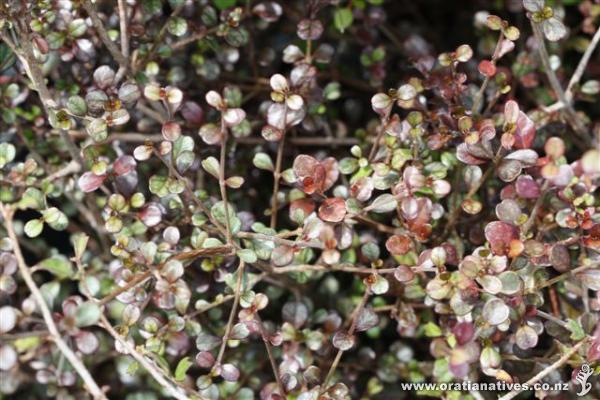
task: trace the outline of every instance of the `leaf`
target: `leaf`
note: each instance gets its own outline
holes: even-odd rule
[[[186,373],[188,370],[192,365],[192,363],[189,357],[184,357],[179,361],[177,365],[174,373],[174,377],[176,381],[181,382],[185,379]]]
[[[4,167],[5,165],[9,163],[15,158],[16,154],[16,149],[14,145],[13,144],[4,142],[5,143],[0,143],[0,168]]]
[[[338,331],[333,338],[333,346],[339,350],[343,351],[347,351],[354,345],[355,341],[355,337],[343,331]]]
[[[397,199],[391,194],[387,193],[377,197],[369,206],[365,208],[365,211],[372,211],[376,213],[383,213],[390,212],[396,209],[397,205]]]
[[[61,256],[53,256],[42,261],[37,265],[42,269],[43,269],[51,273],[60,279],[66,279],[74,274],[74,269],[71,262],[65,257]]]
[[[344,218],[347,212],[345,202],[343,198],[336,197],[334,198],[329,198],[324,201],[319,208],[318,214],[321,219],[325,221],[334,223],[341,222]]]
[[[87,245],[88,241],[90,237],[84,233],[79,232],[73,235],[71,239],[73,243],[73,248],[75,251],[75,257],[80,258],[83,254]]]
[[[560,40],[566,36],[567,32],[565,25],[558,19],[553,17],[544,21],[542,24],[543,31],[546,38],[550,41],[555,42]]]
[[[360,332],[368,330],[374,327],[379,323],[379,319],[378,314],[374,312],[372,308],[367,307],[362,309],[362,310],[358,316],[356,326],[356,332]]]
[[[600,269],[590,269],[577,274],[577,278],[581,279],[582,283],[590,289],[597,291],[600,291]]]
[[[485,303],[482,311],[482,315],[486,321],[492,325],[498,325],[504,322],[509,316],[510,310],[508,306],[501,300],[497,298],[492,298]]]
[[[223,201],[219,201],[212,206],[210,211],[212,216],[221,224],[226,225],[226,219],[225,204]],[[228,214],[229,224],[233,234],[239,231],[241,227],[241,221],[237,216],[232,205],[229,203],[227,208]]]
[[[538,341],[538,335],[535,330],[531,327],[527,325],[522,325],[517,331],[515,335],[515,341],[518,347],[524,350],[533,348],[537,345]]]
[[[436,324],[430,321],[424,325],[424,330],[425,336],[430,337],[438,337],[442,335],[442,331],[440,327]]]
[[[238,257],[243,261],[247,263],[255,263],[257,260],[257,256],[255,252],[253,250],[249,249],[242,249],[237,252]]]
[[[219,177],[219,161],[214,157],[210,156],[202,161],[202,167],[210,174],[214,177],[218,179]]]
[[[274,166],[270,156],[268,154],[261,152],[257,153],[256,153],[253,159],[253,163],[257,168],[265,170],[272,171],[274,170]]]
[[[344,7],[345,8],[339,8],[335,10],[334,15],[334,26],[343,34],[347,28],[351,26],[353,21],[353,17],[352,10]]]
[[[79,305],[75,313],[75,322],[78,327],[85,327],[93,325],[97,323],[100,317],[101,311],[99,305],[95,303],[87,301]]]
[[[213,2],[218,9],[223,10],[233,7],[236,3],[236,0],[213,0]]]
[[[570,338],[575,341],[579,341],[585,338],[586,334],[583,328],[579,322],[573,319],[567,319],[566,327],[571,333]]]
[[[36,237],[42,232],[43,228],[43,221],[40,219],[34,219],[27,222],[24,228],[25,233],[28,237],[32,238]]]

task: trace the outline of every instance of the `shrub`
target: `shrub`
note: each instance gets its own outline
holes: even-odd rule
[[[496,394],[459,385],[463,383],[564,383],[564,388],[596,398],[600,392],[585,381],[600,365],[600,199],[600,139],[598,57],[600,3],[588,0],[483,2],[488,10],[476,10],[477,2],[355,0],[263,1],[219,0],[7,1],[0,5],[0,91],[1,97],[0,192],[3,238],[0,242],[0,390],[6,398],[247,399],[290,399],[411,398],[414,393],[447,399],[486,399]],[[458,383],[443,387],[406,390],[402,383]],[[555,387],[536,388],[539,398],[565,398]],[[520,395],[521,389],[498,385],[503,400]]]

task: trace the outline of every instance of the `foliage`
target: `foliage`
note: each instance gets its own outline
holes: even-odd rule
[[[354,399],[399,398],[401,382],[525,382],[541,371],[544,383],[564,382],[576,392],[579,368],[600,368],[600,133],[598,57],[600,6],[597,1],[525,1],[485,2],[490,10],[475,10],[475,2],[354,0],[264,1],[218,0],[8,1],[0,5],[0,196],[3,225],[0,229],[0,394],[6,398],[245,399]],[[452,388],[418,393],[446,399],[495,398],[496,394]],[[540,398],[559,394],[546,388],[536,392]],[[600,396],[596,382],[589,398]]]

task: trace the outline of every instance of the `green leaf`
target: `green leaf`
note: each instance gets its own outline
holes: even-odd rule
[[[30,336],[26,337],[20,338],[13,342],[15,349],[20,353],[36,348],[40,345],[41,341],[40,337],[36,336]]]
[[[77,96],[72,96],[68,99],[67,104],[67,109],[73,114],[81,116],[85,115],[87,112],[87,105],[84,99],[80,96],[75,95]]]
[[[180,360],[176,367],[174,375],[175,380],[179,382],[183,381],[185,378],[187,370],[192,366],[192,362],[191,362],[189,357],[184,357],[184,358]]]
[[[225,204],[223,201],[219,201],[212,206],[210,211],[213,218],[214,218],[223,225],[226,226],[226,221]],[[241,229],[241,221],[237,216],[232,205],[229,202],[227,207],[228,213],[228,217],[232,235],[236,233]]]
[[[424,327],[424,332],[427,337],[438,337],[442,335],[442,331],[438,325],[432,322],[428,322]]]
[[[253,263],[257,261],[257,256],[255,252],[253,250],[249,249],[242,249],[237,252],[238,257],[243,261],[247,263]]]
[[[100,317],[101,311],[99,305],[95,303],[91,302],[85,302],[80,305],[77,309],[75,315],[75,322],[78,327],[85,327],[93,325],[97,323]]]
[[[567,329],[571,332],[570,338],[573,340],[578,341],[583,339],[586,335],[580,323],[575,320],[571,319],[568,319],[566,325]]]
[[[349,27],[352,25],[353,20],[353,16],[352,11],[348,8],[338,8],[334,13],[334,25],[342,34]]]
[[[37,210],[41,209],[45,207],[45,197],[43,193],[39,189],[35,188],[28,188],[22,196],[18,204],[19,209],[23,210],[29,208]]]
[[[37,265],[42,269],[47,271],[51,273],[60,279],[65,279],[72,275],[74,271],[72,264],[66,257],[62,256],[53,256],[42,261]]]
[[[16,153],[16,149],[13,144],[7,143],[1,143],[0,146],[0,168],[4,167],[5,165],[9,163],[15,158]]]
[[[213,1],[215,5],[218,9],[222,10],[233,7],[236,3],[236,0],[213,0]]]
[[[253,159],[253,163],[257,168],[265,170],[272,171],[274,170],[274,166],[270,156],[267,154],[263,152],[258,152],[260,153],[256,153]]]
[[[77,259],[81,258],[86,248],[87,244],[89,240],[89,236],[84,233],[77,233],[72,236],[72,243],[74,248],[75,256]]]
[[[25,233],[28,237],[32,238],[36,237],[42,232],[43,228],[43,221],[40,219],[34,219],[27,222],[24,228]]]

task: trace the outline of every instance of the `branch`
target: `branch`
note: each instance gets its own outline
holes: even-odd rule
[[[537,290],[540,290],[546,287],[552,286],[552,285],[575,275],[576,274],[585,270],[599,266],[600,264],[596,263],[590,263],[592,264],[587,264],[573,269],[551,279],[545,281],[537,287]]]
[[[228,136],[228,129],[222,115],[221,120],[221,144],[220,149],[219,172],[219,184],[221,196],[223,203],[225,215],[226,238],[228,243],[231,243],[231,231],[229,211],[229,207],[227,195],[227,191],[225,178],[226,147]]]
[[[369,295],[369,290],[367,289],[364,294],[361,300],[354,310],[351,317],[351,325],[348,331],[347,335],[352,335],[356,327],[358,321],[358,317],[360,313],[364,307],[368,299]],[[326,377],[321,388],[321,394],[326,392],[328,388],[328,384],[336,370],[339,363],[345,350],[339,349]]]
[[[549,181],[545,181],[541,188],[540,195],[537,199],[532,210],[530,215],[528,219],[522,227],[522,231],[525,236],[534,224],[538,211],[542,204],[547,191],[549,186]]]
[[[267,352],[268,358],[272,368],[275,379],[280,392],[281,396],[286,396],[285,393],[286,393],[279,374],[277,364],[275,358],[273,354],[271,345],[267,339],[266,334],[262,320],[257,312],[255,317],[259,324],[261,333],[261,337],[264,343]]]
[[[591,41],[583,55],[579,63],[568,84],[567,88],[565,92],[565,96],[568,101],[572,100],[573,95],[572,91],[574,86],[578,84],[584,72],[593,52],[600,41],[600,27],[599,27],[593,37]]]
[[[171,396],[179,400],[189,400],[190,398],[185,392],[183,388],[175,386],[164,374],[156,365],[141,354],[124,338],[115,330],[105,316],[101,314],[100,319],[100,324],[141,366],[164,388],[168,391]]]
[[[287,113],[287,105],[285,105],[285,109],[283,117],[284,127],[282,132],[282,136],[278,144],[277,152],[275,169],[273,173],[274,182],[273,189],[271,205],[271,211],[270,228],[275,229],[277,224],[278,204],[278,197],[279,187],[281,175],[281,167],[286,135]]]
[[[84,0],[82,4],[90,18],[95,29],[100,39],[113,58],[119,65],[119,66],[127,71],[129,68],[127,57],[123,55],[114,42],[110,39],[102,21],[98,15],[94,6],[90,0]]]
[[[538,52],[546,75],[552,88],[558,97],[558,100],[564,104],[564,114],[567,121],[581,138],[589,145],[590,138],[585,127],[568,101],[560,83],[550,64],[549,56],[545,44],[545,40],[539,25],[531,20],[531,24],[534,35],[538,45]]]
[[[528,380],[524,385],[531,386],[539,381],[560,367],[568,361],[570,357],[574,355],[588,340],[588,337],[579,342],[574,346],[566,353],[562,356],[555,362],[541,371],[537,374]],[[520,394],[522,390],[513,390],[506,395],[499,397],[499,400],[510,400],[514,398]]]
[[[285,239],[277,236],[273,236],[259,233],[249,232],[239,232],[235,235],[240,238],[259,240],[267,241],[271,241],[277,244],[293,247],[324,249],[323,244],[319,242],[297,241]]]
[[[227,324],[225,330],[222,341],[215,364],[214,363],[215,367],[219,367],[221,364],[227,344],[235,318],[237,311],[242,290],[242,285],[245,263],[241,259],[237,272],[238,273],[234,295],[234,301],[232,306]]]
[[[194,251],[180,253],[173,256],[168,259],[163,263],[156,267],[156,269],[160,269],[167,262],[172,259],[182,261],[186,261],[193,260],[199,257],[206,256],[227,255],[231,254],[231,246],[218,246],[204,249],[192,250]],[[123,293],[138,286],[150,278],[154,270],[148,268],[148,270],[135,277],[124,286],[120,287],[100,300],[99,304],[104,305],[111,301]]]
[[[102,390],[95,381],[86,367],[63,339],[53,319],[52,314],[46,303],[40,290],[31,275],[29,268],[26,264],[22,253],[20,247],[18,239],[14,230],[13,222],[14,210],[0,202],[0,210],[3,214],[4,220],[8,235],[13,245],[14,254],[17,260],[18,268],[23,279],[28,287],[45,322],[52,340],[71,365],[84,382],[87,389],[96,400],[107,400],[107,398]]]
[[[471,109],[471,113],[474,114],[479,109],[483,96],[488,85],[490,80],[490,78],[487,74],[482,84],[476,95]],[[504,33],[501,31],[492,57],[491,62],[495,67],[498,58],[504,37]]]
[[[129,46],[127,26],[127,12],[126,5],[124,0],[118,0],[119,19],[120,27],[120,32],[121,52],[124,58],[128,60],[129,54]],[[122,77],[127,71],[128,62],[126,66],[120,66],[115,78],[115,81],[120,81]]]

